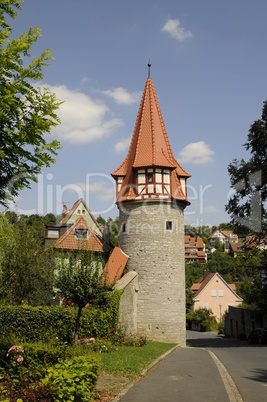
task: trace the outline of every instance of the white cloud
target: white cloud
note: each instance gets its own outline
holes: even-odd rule
[[[111,200],[115,202],[116,191],[115,188],[115,181],[111,185],[110,181],[110,177],[109,180],[102,180],[92,183],[88,184],[82,183],[76,183],[71,186],[70,185],[69,191],[72,192],[77,192],[77,189],[79,189],[81,194],[80,198],[82,198],[87,199],[91,192],[92,193],[99,193],[98,199],[106,201]]]
[[[207,213],[217,213],[221,211],[216,207],[212,205],[211,206],[205,207],[204,208],[204,212]]]
[[[114,147],[116,152],[119,153],[123,152],[129,147],[131,140],[131,136],[129,137],[124,139],[116,143]]]
[[[64,101],[57,113],[62,122],[55,130],[55,134],[63,141],[67,141],[73,143],[88,143],[111,135],[114,130],[123,125],[123,121],[121,119],[112,117],[109,109],[105,103],[101,101],[93,99],[89,96],[80,92],[68,89],[66,86],[55,86],[43,85],[56,95],[57,99]]]
[[[122,87],[117,87],[119,88],[113,88],[112,90],[108,90],[102,91],[102,93],[112,98],[116,103],[121,104],[127,104],[127,105],[135,103],[139,101],[141,97],[142,92],[137,92],[129,93],[126,89]]]
[[[179,19],[168,19],[164,26],[163,25],[162,31],[167,32],[171,35],[170,36],[181,42],[189,38],[192,38],[193,36],[192,32],[188,31],[187,31],[182,27],[181,27]]]
[[[215,153],[204,141],[200,141],[198,142],[189,144],[183,148],[179,154],[179,155],[178,159],[179,163],[184,163],[203,164],[208,163],[214,161],[213,156]]]

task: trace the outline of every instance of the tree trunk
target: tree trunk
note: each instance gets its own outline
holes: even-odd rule
[[[79,306],[78,308],[78,312],[77,314],[75,328],[74,338],[76,345],[78,342],[78,333],[80,325],[80,320],[82,309],[84,307]]]

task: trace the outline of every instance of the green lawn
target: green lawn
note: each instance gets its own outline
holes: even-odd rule
[[[126,376],[132,378],[137,375],[141,374],[142,370],[149,366],[153,361],[172,348],[177,344],[171,344],[155,342],[147,342],[146,346],[139,347],[121,346],[117,346],[115,351],[110,353],[97,353],[101,358],[103,366],[102,365],[102,370],[108,373],[114,374],[118,374]]]

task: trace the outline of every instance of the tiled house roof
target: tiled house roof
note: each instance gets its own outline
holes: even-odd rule
[[[123,272],[129,257],[117,246],[116,246],[112,252],[106,265],[103,271],[102,275],[103,279],[109,283],[107,284],[112,284],[118,281],[120,278]]]
[[[97,234],[88,224],[85,219],[81,215],[74,223],[60,238],[53,243],[53,247],[57,249],[61,249],[70,251],[74,251],[84,249],[102,253],[108,253],[111,251],[111,247],[99,236]],[[83,230],[87,231],[87,239],[81,238],[77,238],[76,230]]]
[[[210,239],[214,237],[214,234],[216,237],[218,233],[220,233],[222,234],[224,239],[230,239],[231,237],[231,240],[238,241],[238,235],[234,233],[232,232],[234,231],[224,230],[217,230],[211,234],[208,239]]]
[[[120,166],[111,173],[114,178],[123,177],[122,185],[117,195],[117,202],[133,199],[137,196],[134,179],[134,169],[140,168],[153,167],[166,168],[171,170],[171,184],[172,192],[171,197],[175,199],[180,200],[188,204],[187,196],[182,189],[180,178],[186,179],[191,176],[181,166],[174,157],[169,141],[159,104],[154,84],[150,76],[146,82],[133,134],[128,154]]]
[[[185,261],[186,263],[196,261],[203,263],[206,263],[206,257],[205,246],[203,241],[201,237],[196,237],[196,238],[189,235],[185,235],[184,237],[185,249]]]
[[[215,273],[208,273],[205,277],[203,276],[197,284],[193,284],[191,287],[192,292],[193,291],[197,289],[196,293],[194,295],[193,300],[197,299],[197,298],[204,289],[212,280],[215,276],[218,276],[223,283],[232,291],[235,296],[235,297],[241,301],[242,301],[242,298],[241,298],[236,294],[235,289],[235,285],[233,284],[227,284],[227,283],[217,272]],[[199,287],[195,285],[200,285]]]
[[[221,232],[227,239],[230,238],[233,240],[238,240],[238,238],[237,234],[233,233],[233,231],[221,230]]]
[[[69,211],[61,221],[61,224],[68,224],[71,219],[72,217],[73,219],[73,215],[79,206],[81,204],[88,214],[96,226],[99,231],[100,229],[100,232],[103,232],[103,230],[101,226],[100,226],[95,218],[87,206],[83,198],[77,200]]]

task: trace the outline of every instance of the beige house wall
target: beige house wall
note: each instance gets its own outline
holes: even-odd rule
[[[193,309],[194,311],[198,309],[203,308],[211,309],[218,322],[224,313],[228,311],[228,305],[236,307],[240,305],[242,301],[237,296],[227,285],[219,276],[215,275],[207,285],[197,297],[197,300],[195,301]]]

